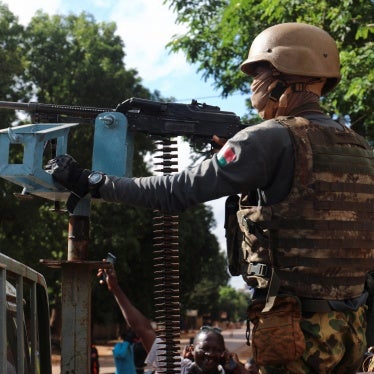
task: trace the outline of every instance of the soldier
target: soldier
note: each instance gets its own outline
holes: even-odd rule
[[[173,175],[138,178],[121,178],[85,170],[69,155],[59,156],[49,162],[47,168],[58,182],[81,196],[91,190],[91,195],[109,201],[153,208],[168,212],[179,212],[195,204],[227,196],[241,194],[237,216],[243,239],[236,263],[247,284],[255,288],[253,304],[249,307],[248,317],[256,327],[252,340],[253,353],[262,373],[356,372],[367,348],[365,334],[365,304],[367,296],[364,286],[367,272],[373,269],[374,235],[374,167],[373,152],[367,142],[348,127],[333,120],[323,112],[320,106],[320,97],[328,94],[340,81],[340,67],[338,50],[335,42],[328,33],[315,26],[299,23],[286,23],[273,26],[265,30],[255,38],[240,69],[252,79],[252,103],[264,121],[258,125],[245,128],[227,141],[213,138],[224,147],[210,159],[193,168]]]

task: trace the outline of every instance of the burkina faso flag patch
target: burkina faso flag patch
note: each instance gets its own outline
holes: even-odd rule
[[[225,166],[230,163],[236,159],[236,155],[233,149],[229,147],[230,146],[226,143],[217,154],[217,159],[218,163],[221,167]]]

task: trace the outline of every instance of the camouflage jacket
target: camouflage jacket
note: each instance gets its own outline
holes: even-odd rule
[[[252,270],[258,269],[258,264],[264,264],[274,268],[281,280],[281,289],[299,296],[321,299],[340,300],[358,297],[363,291],[367,271],[374,268],[374,163],[373,152],[365,140],[348,128],[338,129],[324,127],[303,118],[277,118],[277,120],[288,129],[293,140],[295,152],[295,168],[292,186],[287,198],[278,203],[266,206],[249,204],[250,198],[245,193],[241,198],[238,219],[244,238],[242,246],[242,271],[248,283],[263,288],[267,287],[270,274],[258,274]]]

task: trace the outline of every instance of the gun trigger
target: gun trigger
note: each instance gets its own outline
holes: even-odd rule
[[[211,147],[215,150],[219,150],[222,146],[213,141],[210,142]]]

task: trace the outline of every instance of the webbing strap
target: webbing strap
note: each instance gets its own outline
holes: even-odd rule
[[[309,186],[318,191],[328,192],[332,192],[336,193],[336,192],[359,193],[366,193],[370,194],[370,193],[374,194],[374,184],[355,183],[333,182],[317,181]]]
[[[314,203],[314,207],[318,210],[327,210],[346,211],[373,212],[374,212],[374,203],[364,202],[346,202],[342,203],[341,201],[320,201]]]
[[[269,287],[264,308],[263,308],[262,312],[266,312],[270,311],[273,306],[280,287],[280,279],[275,269],[272,269],[272,275],[270,280]]]
[[[283,280],[288,281],[307,284],[311,284],[313,283],[318,284],[322,284],[328,286],[334,286],[338,285],[343,286],[352,286],[357,285],[364,284],[365,280],[365,276],[357,277],[342,276],[340,277],[328,277],[319,275],[309,274],[300,274],[292,272],[281,270],[277,270],[278,277]]]
[[[300,266],[312,268],[318,268],[322,271],[327,268],[336,267],[345,267],[350,269],[355,268],[374,268],[374,258],[361,259],[353,258],[338,258],[334,257],[333,259],[329,258],[314,258],[302,257],[302,258],[294,256],[290,257],[286,257],[280,253],[278,255],[278,261],[279,267],[285,268],[289,267]]]
[[[262,221],[261,226],[268,229],[298,229],[326,231],[332,230],[351,231],[374,231],[374,221],[367,220],[363,221],[344,221],[332,220],[328,221],[324,220],[304,220],[300,219],[280,219],[272,221]]]
[[[364,150],[369,149],[366,141],[360,136],[359,136],[347,127],[343,127],[338,129],[316,125],[307,129],[307,134],[311,142],[314,149],[320,148],[324,146],[331,151],[331,146],[354,145]],[[346,151],[350,152],[349,148],[345,147]]]
[[[278,238],[278,248],[294,248],[317,249],[321,250],[326,249],[353,249],[351,250],[360,249],[373,249],[373,240],[353,239],[339,239],[335,238],[331,239],[321,239],[315,238],[311,239],[305,238]]]

